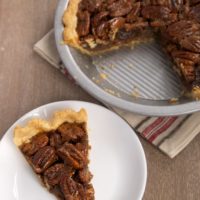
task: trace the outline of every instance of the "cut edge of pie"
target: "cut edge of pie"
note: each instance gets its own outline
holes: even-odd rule
[[[93,176],[89,169],[89,153],[90,147],[88,139],[87,122],[87,114],[86,110],[82,108],[77,112],[71,109],[67,109],[55,112],[52,119],[48,121],[41,119],[33,119],[27,122],[26,126],[17,126],[14,130],[14,142],[21,152],[35,173],[40,179],[43,186],[60,200],[75,199],[81,199],[94,200],[94,189],[91,180]]]

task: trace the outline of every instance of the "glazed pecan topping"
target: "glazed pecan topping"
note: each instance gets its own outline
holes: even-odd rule
[[[44,171],[45,170],[57,160],[57,155],[56,157],[55,149],[53,147],[49,146],[46,146],[37,151],[37,153],[33,156],[32,161],[33,167],[36,173],[40,173]]]
[[[71,166],[76,169],[81,169],[85,167],[87,165],[88,161],[86,157],[84,157],[83,153],[77,149],[74,145],[67,143],[66,142],[63,146],[58,149],[58,155],[70,166]]]

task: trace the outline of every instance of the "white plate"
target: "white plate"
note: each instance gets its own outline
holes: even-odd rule
[[[17,124],[24,125],[27,121],[34,117],[38,117],[47,119],[51,117],[54,111],[65,108],[71,108],[78,111],[82,107],[86,109],[88,113],[89,140],[92,147],[90,154],[90,168],[94,176],[93,183],[95,190],[95,200],[140,200],[142,197],[145,189],[147,173],[145,156],[141,145],[134,131],[117,115],[103,107],[90,103],[75,101],[64,101],[49,104],[38,108],[28,113],[21,118],[7,131],[0,144],[0,199],[5,200],[53,200],[56,198],[42,187],[38,179],[32,171],[32,170],[23,157],[23,156],[13,143],[13,129]]]

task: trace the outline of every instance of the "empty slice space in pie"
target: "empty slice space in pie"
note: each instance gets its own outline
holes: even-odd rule
[[[33,119],[28,122],[26,126],[23,127],[19,126],[16,127],[14,133],[14,142],[23,154],[35,173],[40,179],[45,187],[60,200],[94,200],[94,190],[91,183],[92,175],[88,169],[89,160],[88,156],[90,147],[88,142],[87,125],[87,113],[83,108],[78,112],[68,109],[60,111],[55,112],[52,120],[48,121],[40,119]]]
[[[171,1],[128,0],[69,0],[68,6],[63,16],[63,22],[64,26],[63,39],[66,44],[71,46],[90,56],[102,54],[108,51],[116,50],[123,46],[133,46],[155,40],[161,45],[169,60],[171,60],[173,64],[173,68],[182,81],[182,83],[186,89],[188,95],[195,99],[200,99],[200,13],[200,0],[182,1],[169,0]]]

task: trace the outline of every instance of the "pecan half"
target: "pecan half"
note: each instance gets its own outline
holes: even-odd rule
[[[40,173],[47,169],[47,168],[57,160],[57,156],[56,155],[55,150],[54,148],[49,146],[46,146],[37,151],[37,153],[33,156],[32,161],[32,165],[36,173]]]
[[[66,142],[63,146],[58,149],[58,155],[69,165],[75,168],[76,169],[80,169],[84,168],[85,165],[87,165],[88,161],[86,157],[84,157],[83,153],[77,149],[74,145],[67,143]]]
[[[179,20],[181,21],[172,24],[167,28],[167,32],[169,35],[170,36],[175,39],[179,39],[177,40],[179,41],[184,38],[192,35],[199,30],[200,26],[199,24],[192,22],[194,21],[184,20]]]
[[[59,134],[55,132],[54,132],[50,134],[50,146],[57,148],[62,144],[62,139],[60,135],[61,134]]]
[[[174,58],[178,58],[185,59],[192,61],[195,63],[196,63],[200,62],[200,54],[191,52],[190,51],[178,50],[173,50],[175,51],[171,51],[173,52],[171,53]]]
[[[90,22],[90,13],[87,11],[82,11],[81,13],[81,10],[78,14],[78,18],[77,31],[79,36],[85,36],[89,34]]]
[[[110,12],[110,16],[114,17],[118,17],[123,16],[127,14],[132,10],[132,6],[131,1],[127,0],[119,0],[115,2],[113,2],[109,7],[108,5],[108,9]]]
[[[77,184],[72,178],[67,176],[68,175],[64,175],[61,177],[60,184],[61,190],[66,200],[78,200],[78,196],[79,194],[77,186]]]
[[[66,169],[65,171],[65,167],[64,164],[58,163],[60,164],[56,164],[47,169],[44,173],[44,179],[46,183],[50,186],[55,186],[53,185],[59,184],[59,183],[61,179],[62,174],[65,173]]]
[[[193,52],[200,53],[200,35],[198,36],[199,35],[195,36],[196,35],[185,38],[184,39],[180,41],[180,45],[184,48]]]
[[[80,181],[83,183],[89,183],[91,180],[93,176],[92,175],[88,169],[89,168],[85,168],[81,170],[80,169],[78,173]]]
[[[37,152],[39,149],[47,145],[49,141],[49,139],[46,134],[37,134],[39,135],[34,136],[31,141],[31,142],[24,144],[21,148],[22,152],[26,155],[30,156]]]
[[[67,142],[71,141],[74,141],[81,138],[82,137],[86,134],[84,130],[81,126],[82,125],[70,123],[65,123],[63,124],[58,128],[58,132],[60,132],[61,133],[62,141],[69,141]]]

